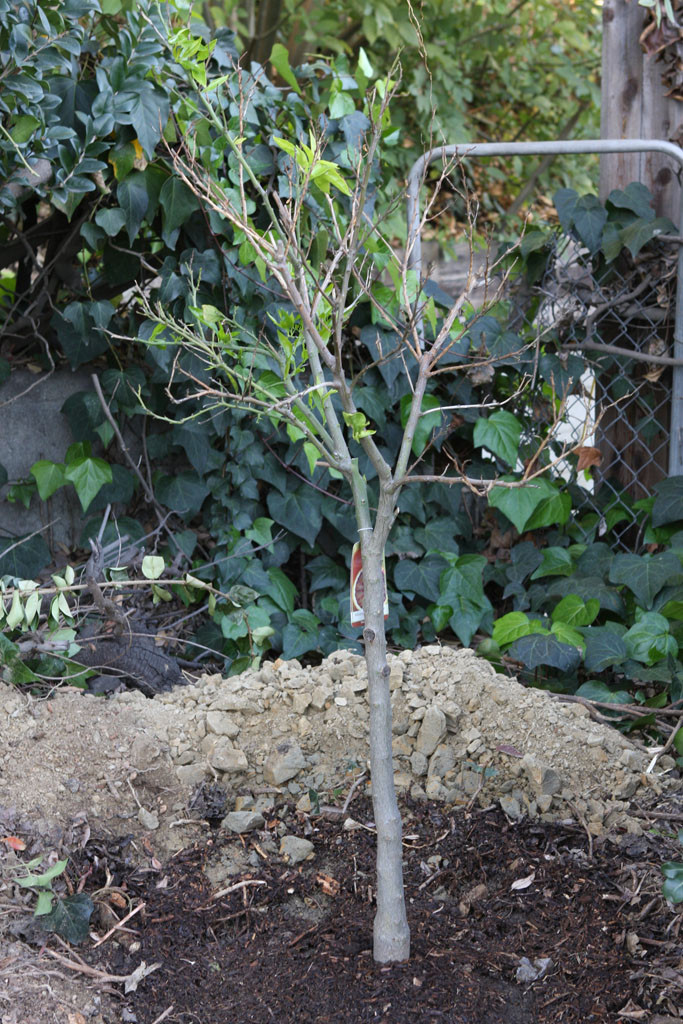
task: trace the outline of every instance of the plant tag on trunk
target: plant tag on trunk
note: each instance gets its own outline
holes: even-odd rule
[[[363,609],[364,590],[362,562],[360,543],[356,542],[353,546],[351,562],[350,583],[350,620],[352,626],[361,627],[365,625],[365,619]],[[385,621],[389,616],[389,608],[386,584],[386,564],[383,556],[382,571],[382,576],[384,584],[384,601],[383,610]]]

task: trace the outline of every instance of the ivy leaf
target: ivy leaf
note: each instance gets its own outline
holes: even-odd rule
[[[577,695],[589,700],[617,704],[627,704],[633,701],[632,697],[626,690],[612,691],[602,680],[590,680],[578,687]]]
[[[104,231],[110,237],[115,237],[122,229],[126,223],[126,214],[121,208],[110,208],[97,211],[95,215],[95,221]]]
[[[267,495],[267,504],[270,515],[274,521],[305,540],[313,547],[322,523],[322,517],[319,505],[311,497],[315,493],[307,489],[288,492],[284,496],[272,491]]]
[[[493,487],[488,496],[489,505],[500,510],[516,528],[521,535],[524,525],[533,513],[538,504],[543,500],[543,496],[538,487],[531,484],[525,486],[513,488]]]
[[[117,96],[118,119],[121,124],[132,124],[147,159],[152,161],[156,147],[169,115],[169,96],[148,79],[130,80],[126,81],[126,90]]]
[[[51,321],[57,333],[61,346],[73,369],[85,362],[90,361],[107,350],[109,346],[106,330],[114,312],[114,307],[110,302],[104,300],[96,302],[70,302],[63,311],[55,314]]]
[[[653,527],[659,527],[676,521],[683,520],[683,476],[674,476],[657,483],[654,487],[656,496],[651,515]]]
[[[45,501],[61,487],[66,484],[65,468],[64,464],[55,463],[48,460],[39,460],[31,466],[30,473],[36,481],[36,483],[41,500]]]
[[[581,655],[577,648],[561,642],[557,637],[551,634],[545,635],[538,635],[534,634],[520,638],[513,644],[508,653],[513,658],[523,663],[528,669],[533,670],[540,666],[546,666],[555,668],[562,672],[567,673],[573,672],[581,662]]]
[[[465,646],[469,645],[473,635],[487,617],[492,615],[492,605],[483,592],[483,571],[486,564],[485,557],[478,555],[464,555],[457,559],[456,563],[443,572],[440,581],[440,594],[438,603],[449,606],[454,610],[449,622],[450,626]]]
[[[557,487],[545,478],[541,478],[539,481],[545,494],[524,526],[526,531],[542,529],[549,526],[557,526],[562,525],[568,521],[571,514],[571,498],[568,493],[559,491]]]
[[[302,95],[301,89],[289,63],[289,53],[285,46],[279,43],[275,43],[272,49],[269,60],[280,76],[300,95]]]
[[[533,573],[530,578],[534,580],[544,577],[551,576],[570,576],[574,567],[571,555],[566,548],[552,546],[542,550],[542,560],[540,565]]]
[[[394,583],[398,590],[404,593],[418,594],[431,602],[439,602],[441,573],[448,567],[446,561],[440,555],[427,555],[419,560],[407,559],[400,560],[394,568]]]
[[[102,486],[111,482],[113,476],[111,466],[100,458],[82,457],[69,462],[64,471],[64,477],[74,485],[84,512],[86,511]]]
[[[665,898],[674,904],[683,902],[683,863],[677,862],[666,862],[660,866],[665,878],[662,888],[662,893]]]
[[[559,188],[553,196],[553,202],[557,211],[560,223],[565,233],[569,233],[573,224],[574,213],[579,200],[578,193],[574,190],[566,188]]]
[[[156,487],[156,492],[158,500],[169,508],[188,518],[198,513],[210,490],[209,486],[198,474],[187,471],[172,476],[162,477]]]
[[[119,205],[125,216],[125,223],[130,245],[135,240],[149,205],[149,195],[145,175],[141,172],[133,172],[117,185],[117,197]]]
[[[654,665],[668,656],[675,657],[678,652],[678,645],[674,637],[670,634],[668,620],[658,613],[652,612],[647,612],[624,634],[624,641],[629,657],[646,665]]]
[[[283,630],[283,647],[282,658],[287,659],[296,658],[309,651],[316,650],[319,642],[320,622],[317,617],[311,612],[300,608],[290,616],[290,620]]]
[[[547,598],[560,598],[572,593],[576,594],[586,602],[592,598],[596,598],[603,610],[614,612],[618,616],[625,615],[624,603],[619,593],[615,588],[607,586],[601,578],[592,576],[578,577],[574,575],[566,578],[558,578],[546,586],[545,594]]]
[[[600,604],[598,599],[592,598],[585,602],[577,594],[569,594],[556,605],[552,612],[551,617],[553,622],[562,622],[575,627],[588,626],[594,621],[600,611]]]
[[[675,234],[678,228],[667,218],[657,218],[649,222],[638,220],[622,229],[620,234],[622,245],[628,249],[633,257],[651,240],[661,234]]]
[[[612,563],[609,576],[610,582],[617,584],[625,584],[635,596],[640,606],[645,609],[651,609],[656,595],[665,585],[680,582],[683,578],[681,563],[673,552],[667,551],[653,556],[643,556],[627,553],[616,555]]]
[[[180,179],[173,175],[166,179],[159,194],[159,202],[162,212],[162,239],[171,250],[175,247],[180,228],[187,220],[192,213],[200,207],[196,197]]]
[[[429,518],[424,527],[416,529],[413,535],[414,539],[427,551],[451,552],[457,554],[459,553],[459,546],[456,539],[457,531],[457,525],[452,517]]]
[[[53,557],[47,544],[42,536],[26,537],[21,537],[0,538],[0,576],[8,575],[24,579],[33,579],[51,562]],[[17,540],[23,541],[18,547],[14,546]],[[10,546],[14,549],[4,554]]]
[[[268,569],[268,576],[270,581],[270,585],[265,592],[284,612],[290,613],[294,611],[294,605],[298,593],[297,589],[280,568],[272,566]]]
[[[422,400],[421,414],[417,422],[411,445],[413,453],[418,457],[423,453],[431,437],[434,430],[438,428],[441,423],[442,414],[439,409],[440,403],[437,397],[433,395],[425,395]],[[402,396],[400,405],[401,425],[404,429],[408,421],[412,402],[412,394]]]
[[[518,639],[535,631],[533,624],[526,614],[520,611],[513,611],[503,616],[495,622],[492,638],[501,650]]]
[[[612,666],[622,664],[628,656],[627,647],[621,635],[613,629],[608,626],[604,627],[592,627],[583,633],[586,644],[584,659],[585,669],[590,672],[601,672]]]
[[[519,454],[519,445],[522,429],[521,425],[515,416],[507,411],[500,409],[487,418],[479,418],[475,424],[473,435],[475,445],[484,447],[501,458],[510,466],[514,468],[518,460]]]
[[[652,221],[655,217],[655,212],[653,208],[653,195],[646,186],[639,182],[632,182],[623,190],[615,189],[610,192],[607,201],[614,207],[627,210],[635,214],[639,218],[646,221]]]
[[[580,648],[583,654],[585,644],[583,636],[573,627],[562,621],[555,621],[551,627],[551,634],[557,637],[560,641],[573,647]]]
[[[574,208],[573,215],[573,222],[580,239],[592,253],[597,252],[601,244],[603,228],[607,220],[607,212],[597,196],[589,194],[579,198]]]
[[[89,924],[94,908],[94,904],[90,896],[85,893],[77,893],[56,900],[50,912],[40,918],[41,927],[47,932],[55,932],[71,944],[76,945],[86,940],[89,935]]]

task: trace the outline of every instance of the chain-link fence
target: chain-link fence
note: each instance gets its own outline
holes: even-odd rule
[[[590,478],[579,472],[579,482],[585,491],[584,508],[592,509],[599,518],[598,535],[609,529],[612,539],[625,548],[632,546],[635,503],[651,495],[656,484],[668,475],[672,375],[671,356],[675,299],[677,245],[659,243],[633,259],[627,255],[597,270],[591,255],[566,236],[560,236],[550,255],[544,271],[532,291],[539,300],[532,326],[539,335],[550,330],[559,352],[582,354],[586,368],[567,403],[566,416],[559,432],[564,442],[582,446],[584,466],[591,468]],[[528,293],[520,312],[536,306]]]
[[[513,298],[513,317],[539,339],[552,333],[554,350],[563,360],[573,353],[582,356],[584,371],[573,384],[558,434],[568,446],[580,446],[578,482],[582,492],[583,523],[590,523],[598,536],[609,532],[611,543],[632,550],[639,502],[651,496],[655,485],[670,474],[683,473],[683,247],[675,237],[643,249],[634,258],[624,253],[610,262],[598,261],[572,237],[559,236],[531,293]],[[427,167],[434,162],[494,156],[643,152],[657,152],[671,159],[674,170],[683,168],[683,149],[666,142],[651,140],[587,140],[570,142],[463,144],[439,147],[424,154],[414,163],[409,180],[407,208],[409,264],[421,272],[420,187]],[[591,469],[589,478],[580,472],[583,467]]]

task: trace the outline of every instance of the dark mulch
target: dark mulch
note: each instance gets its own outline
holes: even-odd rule
[[[374,872],[374,835],[367,830],[344,831],[341,820],[307,819],[282,810],[267,825],[274,838],[284,815],[289,831],[302,836],[311,825],[316,859],[293,868],[263,850],[264,834],[230,838],[219,832],[207,843],[182,852],[160,873],[128,881],[132,892],[146,901],[145,920],[138,928],[141,945],[132,955],[110,944],[105,954],[107,968],[119,974],[134,970],[142,960],[163,965],[126,998],[127,1019],[149,1024],[162,1019],[170,1024],[360,1024],[367,1021],[388,1024],[585,1024],[589,1022],[672,1021],[683,1004],[679,931],[681,920],[661,898],[659,865],[672,851],[657,837],[623,837],[620,842],[590,841],[584,829],[572,824],[511,823],[496,809],[452,812],[434,804],[414,804],[405,810],[405,881],[412,935],[412,954],[409,963],[381,967],[373,962],[371,948]],[[221,844],[243,844],[259,851],[259,868],[230,881],[262,881],[266,885],[244,885],[216,900],[201,867]],[[546,975],[534,982],[516,980],[521,958],[552,960]],[[359,821],[370,821],[370,805],[358,799],[352,812]],[[512,888],[526,878],[526,887]]]

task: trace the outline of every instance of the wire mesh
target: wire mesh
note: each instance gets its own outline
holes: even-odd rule
[[[582,511],[592,511],[597,517],[597,536],[610,532],[610,541],[623,549],[632,549],[637,508],[634,504],[652,495],[655,484],[667,476],[672,380],[672,368],[656,359],[672,355],[677,252],[674,245],[659,242],[634,258],[624,251],[615,262],[604,264],[566,235],[558,237],[537,284],[517,303],[514,316],[525,318],[525,309],[537,309],[526,326],[546,341],[551,340],[565,359],[570,352],[582,355],[586,368],[567,403],[567,413],[560,432],[563,442],[592,449],[590,478],[579,472],[577,481],[582,488]],[[586,437],[586,416],[592,421],[590,436]]]

